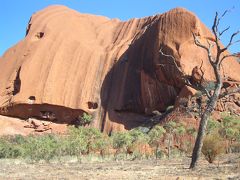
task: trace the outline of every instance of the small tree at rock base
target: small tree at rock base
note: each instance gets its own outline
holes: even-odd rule
[[[233,45],[240,42],[240,40],[234,40],[236,36],[240,33],[240,30],[232,34],[228,43],[226,47],[222,47],[221,42],[220,44],[220,39],[223,34],[230,29],[230,26],[223,30],[219,32],[219,24],[221,20],[230,10],[226,10],[220,17],[217,12],[214,19],[213,27],[212,25],[212,30],[214,37],[210,39],[211,38],[204,38],[204,41],[201,42],[196,34],[192,33],[195,44],[199,47],[203,49],[207,52],[208,60],[213,70],[215,80],[214,82],[215,86],[213,88],[212,92],[207,89],[207,88],[203,86],[204,74],[201,64],[200,69],[202,74],[200,81],[192,83],[189,78],[176,63],[176,59],[171,55],[164,54],[161,48],[159,52],[164,56],[173,59],[173,64],[180,73],[183,74],[183,80],[185,84],[191,87],[200,91],[207,96],[208,100],[207,105],[202,111],[201,109],[200,118],[200,123],[195,143],[192,154],[192,160],[190,165],[190,169],[194,169],[196,166],[202,149],[203,143],[203,139],[205,135],[208,121],[209,118],[212,113],[213,112],[218,100],[230,94],[240,92],[240,86],[228,92],[220,93],[223,85],[224,76],[222,74],[223,69],[222,68],[223,61],[231,57],[238,57],[239,53],[228,54],[227,50]]]
[[[166,138],[167,136],[168,143],[167,147],[168,151],[168,158],[170,158],[171,154],[171,149],[173,142],[173,136],[175,129],[176,131],[177,126],[176,122],[172,121],[170,121],[164,125],[164,129],[166,129],[167,134]]]
[[[161,141],[161,139],[166,132],[166,130],[161,126],[155,126],[148,134],[150,138],[150,142],[149,142],[151,146],[153,146],[155,149],[155,156],[157,160],[158,157],[158,152]]]
[[[120,152],[126,153],[125,154],[126,158],[127,156],[127,150],[132,144],[133,138],[130,134],[129,132],[115,132],[114,134],[113,132],[112,138],[113,148],[115,148],[117,150],[115,155],[115,159]]]

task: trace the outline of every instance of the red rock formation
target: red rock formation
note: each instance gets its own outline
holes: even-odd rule
[[[8,50],[3,56],[0,61],[0,100],[1,114],[25,118],[35,117],[43,118],[45,112],[49,114],[55,122],[66,123],[73,123],[84,111],[93,114],[95,119],[91,125],[107,132],[132,128],[145,121],[144,114],[148,114],[155,110],[164,111],[169,105],[173,105],[177,96],[184,87],[182,81],[182,74],[178,72],[171,60],[160,55],[159,51],[161,47],[164,52],[172,55],[177,59],[177,63],[186,75],[191,76],[193,69],[203,63],[202,67],[205,79],[213,79],[213,74],[205,52],[193,43],[192,32],[196,33],[203,39],[211,39],[212,35],[208,28],[192,13],[182,8],[177,8],[163,14],[140,19],[132,19],[123,23],[117,19],[109,19],[105,17],[82,14],[63,6],[51,6],[33,15],[27,27],[26,37],[16,45]],[[224,71],[226,76],[235,81],[240,81],[240,65],[233,58],[224,63]]]

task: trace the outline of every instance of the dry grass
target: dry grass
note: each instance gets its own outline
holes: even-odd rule
[[[144,179],[240,179],[240,170],[239,163],[240,154],[223,155],[215,164],[210,164],[202,158],[199,164],[199,168],[195,171],[189,170],[188,167],[190,162],[189,158],[165,160],[159,160],[157,161],[153,160],[131,161],[121,161],[117,162],[113,161],[97,162],[93,162],[86,160],[82,163],[79,163],[73,159],[71,160],[66,160],[62,163],[58,162],[53,162],[49,163],[41,162],[32,164],[19,160],[10,160],[4,159],[0,160],[0,179],[102,179],[139,179],[137,180]]]

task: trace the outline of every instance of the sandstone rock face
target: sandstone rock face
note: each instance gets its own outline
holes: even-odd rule
[[[74,123],[83,112],[91,113],[95,118],[91,125],[107,132],[132,128],[147,120],[144,115],[149,114],[154,110],[163,111],[170,105],[174,104],[177,97],[184,87],[182,80],[182,74],[178,72],[171,59],[161,56],[159,50],[172,55],[177,59],[177,63],[184,73],[191,76],[194,68],[202,63],[205,79],[213,79],[213,73],[205,52],[194,45],[192,32],[196,33],[203,39],[211,39],[212,35],[208,28],[192,13],[182,8],[177,8],[163,14],[139,19],[134,19],[124,22],[117,19],[109,19],[105,17],[82,14],[63,6],[50,6],[32,16],[27,27],[26,36],[23,40],[6,52],[0,60],[0,100],[1,114],[27,119],[33,117],[50,120],[59,123]],[[240,66],[235,59],[230,59],[223,64],[225,76],[234,81],[240,81]]]

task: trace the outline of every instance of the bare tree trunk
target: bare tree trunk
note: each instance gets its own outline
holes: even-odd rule
[[[169,134],[168,135],[168,159],[170,159],[171,155],[171,149],[173,138],[171,133]]]
[[[206,112],[202,115],[200,123],[198,132],[194,147],[192,155],[192,159],[190,167],[191,169],[195,168],[195,167],[200,156],[201,151],[203,143],[203,139],[205,135],[205,131],[207,124],[209,115],[211,114],[212,110],[209,109],[208,111],[204,111]]]
[[[215,69],[214,69],[217,74],[217,84],[216,84],[213,96],[211,96],[210,101],[208,104],[206,109],[202,115],[201,118],[198,132],[194,147],[192,155],[192,160],[190,165],[190,169],[194,169],[196,167],[198,159],[199,159],[201,152],[203,144],[203,141],[205,134],[209,116],[210,116],[213,111],[215,106],[216,106],[221,90],[222,86],[222,82],[219,71]]]
[[[156,146],[155,155],[157,161],[158,158],[158,153],[159,145]]]
[[[213,111],[217,103],[218,99],[224,97],[229,94],[235,93],[236,92],[240,92],[240,86],[233,91],[220,94],[222,86],[222,80],[221,73],[220,69],[224,60],[230,57],[239,57],[239,53],[232,53],[234,54],[225,53],[233,44],[240,43],[240,40],[234,41],[234,38],[240,33],[240,29],[231,35],[229,42],[226,47],[222,48],[222,46],[219,41],[221,36],[227,31],[229,30],[230,26],[222,31],[219,31],[219,28],[218,28],[220,21],[230,10],[226,10],[219,18],[218,13],[216,13],[213,25],[212,27],[212,31],[215,37],[213,43],[206,39],[208,45],[206,47],[205,43],[201,43],[196,35],[193,32],[193,36],[195,44],[206,51],[208,56],[208,60],[214,70],[214,74],[216,81],[213,94],[202,85],[202,80],[204,80],[204,71],[201,69],[202,65],[200,67],[202,74],[201,81],[197,83],[197,86],[191,83],[188,78],[184,78],[185,84],[191,87],[199,90],[204,93],[208,97],[209,101],[206,108],[201,114],[201,118],[198,132],[194,147],[192,154],[192,159],[190,167],[191,169],[195,168],[201,152],[203,144],[203,140],[209,117]],[[174,56],[165,54],[162,52],[162,48],[160,51],[161,55],[168,57],[172,59],[174,64],[178,71],[184,75],[184,73],[180,67],[176,64],[176,60]],[[212,48],[216,48],[216,55],[213,55]],[[158,65],[164,65],[163,63]]]

